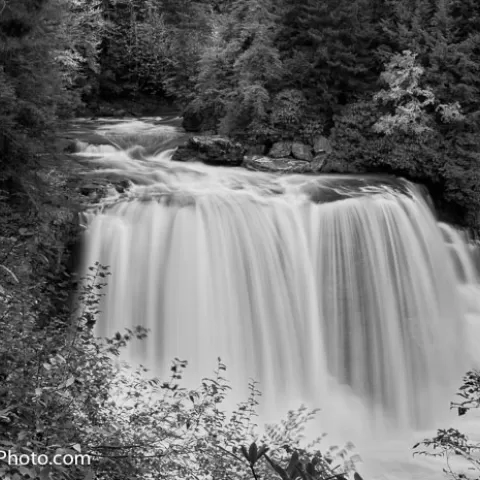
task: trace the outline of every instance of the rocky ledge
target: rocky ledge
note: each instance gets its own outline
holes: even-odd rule
[[[278,172],[285,173],[318,173],[325,170],[324,169],[328,155],[331,151],[331,147],[327,138],[322,136],[318,136],[313,141],[311,145],[298,141],[284,141],[274,143],[268,151],[266,155],[249,155],[245,157],[243,165],[247,168],[252,170]]]
[[[244,156],[243,166],[250,170],[270,172],[289,173],[317,173],[321,171],[325,160],[305,161],[287,157],[281,158],[274,158],[267,156],[255,155]]]
[[[217,135],[205,135],[201,136],[194,136],[189,139],[186,145],[179,147],[171,160],[189,162],[200,161],[207,164],[229,166],[243,166],[251,170],[287,173],[317,173],[324,170],[328,155],[331,151],[329,140],[325,137],[319,136],[314,139],[311,145],[296,141],[288,141],[276,142],[268,149],[263,145],[245,147],[241,144],[228,138]]]
[[[185,162],[200,161],[207,164],[229,166],[238,166],[242,165],[244,155],[246,150],[243,145],[228,138],[217,135],[206,135],[204,136],[193,136],[187,141],[186,145],[178,147],[172,158],[173,161],[181,161]]]

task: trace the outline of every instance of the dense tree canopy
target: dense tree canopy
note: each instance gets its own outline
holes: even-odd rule
[[[54,125],[57,118],[76,112],[83,104],[94,105],[101,99],[111,100],[147,95],[173,99],[184,111],[187,128],[233,135],[253,144],[265,144],[281,138],[307,141],[317,134],[331,135],[335,144],[334,156],[350,169],[394,172],[428,184],[454,202],[458,221],[471,224],[475,210],[480,206],[478,180],[480,141],[480,6],[472,0],[329,0],[296,2],[292,0],[180,0],[4,0],[0,15],[0,34],[3,47],[0,53],[0,118],[2,126],[2,152],[23,134],[35,139]],[[404,90],[402,99],[393,100],[402,85],[392,86],[387,77],[393,61],[408,50],[414,62],[409,72],[420,71],[413,92]],[[404,108],[422,106],[419,110],[410,110],[410,118],[418,127],[403,129],[407,117],[397,114]],[[436,100],[421,95],[425,91]]]

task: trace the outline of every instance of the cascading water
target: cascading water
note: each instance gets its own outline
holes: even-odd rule
[[[85,267],[97,261],[110,267],[111,275],[97,325],[101,336],[140,324],[151,331],[146,344],[133,344],[129,357],[163,374],[174,357],[189,360],[189,380],[196,383],[213,370],[217,356],[228,365],[229,377],[242,395],[250,377],[259,380],[265,410],[293,408],[301,402],[320,407],[334,419],[327,429],[344,422],[346,436],[371,424],[400,430],[434,426],[445,410],[462,377],[473,361],[466,346],[472,320],[480,311],[478,275],[468,243],[453,227],[437,223],[423,196],[416,187],[404,181],[375,177],[318,176],[279,176],[245,171],[239,168],[214,168],[199,164],[170,163],[171,151],[152,146],[152,136],[161,139],[160,146],[171,146],[177,130],[138,122],[102,129],[111,142],[124,150],[81,147],[100,170],[131,180],[132,186],[126,194],[109,196],[100,207],[86,213]],[[128,131],[128,141],[118,141]]]

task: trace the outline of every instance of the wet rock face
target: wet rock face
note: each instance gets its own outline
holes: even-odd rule
[[[207,164],[227,166],[240,166],[243,161],[243,157],[245,153],[245,147],[241,144],[222,136],[213,135],[207,136],[195,136],[190,138],[185,146],[180,146],[174,154],[172,158],[173,161],[200,161]]]
[[[272,146],[269,152],[268,153],[270,157],[277,158],[283,158],[287,157],[291,154],[292,150],[292,142],[277,142],[272,145]]]
[[[330,142],[326,137],[322,136],[318,136],[314,138],[313,145],[313,150],[315,155],[322,153],[327,154],[331,152],[332,150]]]
[[[324,144],[320,142],[317,142],[317,149],[312,148],[312,145],[307,144],[300,141],[282,141],[274,143],[268,152],[268,156],[272,158],[285,158],[292,157],[296,159],[309,162],[313,160],[316,153],[326,153],[327,151]]]
[[[268,156],[254,155],[244,157],[244,167],[251,170],[271,172],[288,173],[315,173],[319,172],[317,163],[299,160],[288,157],[282,158],[273,158]]]
[[[320,172],[324,170],[327,160],[327,155],[323,153],[318,153],[320,154],[315,155],[311,162],[311,166],[312,170],[316,172]]]
[[[314,146],[298,141],[283,141],[274,143],[266,155],[259,155],[249,151],[247,156],[244,157],[243,166],[252,170],[272,172],[291,173],[318,173],[322,172],[327,164],[328,155],[331,151],[329,141],[324,137],[317,137],[314,142]]]
[[[312,150],[310,146],[300,142],[293,142],[292,147],[292,156],[297,159],[310,162],[313,158]]]

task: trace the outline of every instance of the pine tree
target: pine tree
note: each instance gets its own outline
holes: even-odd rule
[[[238,0],[233,2],[225,14],[216,18],[213,27],[213,33],[210,44],[203,54],[199,63],[200,67],[196,89],[197,93],[196,99],[186,109],[198,114],[207,108],[212,112],[215,124],[208,123],[207,129],[212,127],[222,133],[250,137],[260,137],[269,131],[269,112],[271,100],[271,93],[282,76],[283,68],[278,51],[274,45],[274,41],[277,25],[274,5],[271,0]]]
[[[290,72],[284,85],[301,90],[305,93],[308,103],[315,106],[315,109],[325,113],[331,119],[341,106],[361,98],[373,90],[380,67],[370,52],[374,46],[373,24],[374,4],[368,0],[341,1],[327,0],[318,1],[310,0],[301,3],[287,0],[284,5],[281,32],[278,39],[279,48],[286,67]]]
[[[454,42],[459,43],[479,34],[480,30],[480,3],[474,0],[451,0],[446,2],[449,16],[450,17]]]

